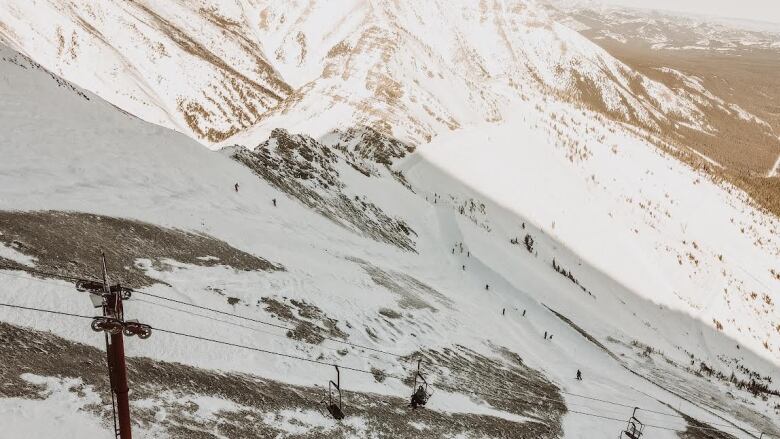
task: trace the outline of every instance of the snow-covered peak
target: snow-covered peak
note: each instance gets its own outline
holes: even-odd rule
[[[625,121],[651,126],[669,117],[685,119],[690,125],[705,127],[691,101],[634,72],[582,36],[552,20],[541,6],[530,0],[483,2],[464,1],[392,2],[362,0],[277,2],[271,1],[237,2],[153,2],[149,1],[67,2],[63,0],[39,4],[13,0],[0,6],[0,38],[54,72],[94,92],[123,109],[147,120],[188,134],[208,145],[241,143],[251,147],[264,140],[273,128],[282,127],[318,136],[342,127],[368,126],[415,145],[427,142],[434,136],[462,126],[503,119],[511,107],[524,100],[537,100],[553,93],[603,111]]]

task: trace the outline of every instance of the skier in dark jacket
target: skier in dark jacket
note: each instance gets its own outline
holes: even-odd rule
[[[580,370],[578,369],[576,373],[576,379],[581,381],[582,379],[582,374]]]
[[[239,190],[239,184],[237,183],[235,183],[234,187],[236,192],[240,191]]]
[[[419,386],[418,388],[412,396],[410,404],[412,408],[416,408],[419,406],[424,406],[426,403],[426,398],[427,396],[423,386]]]

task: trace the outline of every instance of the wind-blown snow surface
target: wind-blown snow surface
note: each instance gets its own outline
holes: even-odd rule
[[[751,431],[778,423],[770,404],[716,380],[711,382],[684,371],[692,357],[728,373],[733,357],[750,369],[779,381],[776,332],[771,332],[773,313],[757,307],[747,292],[756,289],[778,301],[768,269],[777,261],[776,222],[753,210],[734,189],[731,195],[614,125],[586,127],[582,112],[563,105],[519,106],[501,123],[462,129],[440,138],[398,164],[413,185],[413,193],[383,170],[379,177],[368,177],[343,163],[339,173],[349,195],[365,196],[392,216],[403,218],[416,231],[415,253],[379,243],[341,227],[273,188],[239,163],[164,128],[147,124],[56,78],[12,51],[2,49],[0,63],[0,210],[50,209],[92,212],[207,233],[238,248],[284,266],[286,271],[263,273],[171,263],[165,272],[146,264],[149,274],[171,285],[156,284],[145,291],[256,318],[274,319],[255,302],[267,294],[307,300],[341,323],[351,341],[403,354],[459,344],[491,357],[498,355],[490,345],[505,346],[566,391],[667,412],[672,406],[704,422],[732,422]],[[322,384],[333,378],[331,369],[286,359],[183,340],[156,333],[148,341],[128,340],[128,354],[221,370],[243,372],[302,385]],[[139,300],[126,303],[126,314],[154,325],[364,368],[377,367],[402,374],[401,365],[381,355],[351,351],[343,357],[334,352],[338,345],[304,346],[266,328],[247,329],[202,319]],[[89,314],[90,302],[65,282],[36,279],[17,272],[3,271],[2,301]],[[627,419],[631,410],[566,395],[565,438],[614,437],[623,424],[578,414],[575,410]],[[378,316],[379,308],[399,309],[403,298],[373,281],[357,258],[388,273],[404,273],[443,295],[416,292],[427,307],[400,309],[407,317],[392,326]],[[100,348],[103,340],[80,322],[0,308],[1,320],[49,331]],[[490,413],[500,417],[517,419],[477,399],[438,390],[428,409],[446,412]],[[375,382],[371,377],[343,372],[342,379],[350,390],[405,396],[409,390],[398,381]],[[56,410],[63,416],[63,425],[73,425],[83,413],[72,409],[84,401],[57,405],[41,402],[35,410]],[[605,352],[545,307],[560,312],[614,353]],[[646,422],[684,430],[684,420],[646,414]],[[22,435],[40,431],[35,419],[13,417],[14,426]],[[673,394],[661,388],[671,386],[653,372],[664,371],[684,378]],[[551,269],[552,259],[572,272],[583,288]],[[566,140],[569,130],[590,133],[579,148]],[[662,352],[669,363],[656,353],[643,356],[632,347],[633,340]],[[748,421],[742,413],[751,410],[768,415],[766,422]],[[2,401],[0,414],[5,420],[17,401]],[[521,243],[526,232],[536,240],[532,254]],[[653,429],[654,438],[676,438],[672,431]],[[242,301],[231,307],[213,288]],[[100,437],[85,420],[82,437]],[[628,371],[624,365],[652,378],[660,387]],[[577,368],[587,377],[582,383],[572,380]],[[723,332],[712,329],[714,317],[723,322]],[[716,389],[693,397],[687,390]],[[745,432],[730,428],[737,437],[751,437]],[[202,401],[206,417],[212,401]],[[352,414],[348,422],[360,422],[359,414]]]

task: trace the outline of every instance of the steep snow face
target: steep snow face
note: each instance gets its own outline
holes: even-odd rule
[[[780,365],[780,336],[776,306],[779,299],[776,262],[780,256],[780,243],[777,239],[780,224],[774,216],[755,210],[745,196],[732,187],[723,189],[704,174],[694,172],[647,142],[635,137],[613,122],[593,119],[566,105],[554,104],[542,107],[521,106],[507,122],[463,129],[433,141],[399,166],[414,187],[435,192],[445,199],[441,202],[457,212],[463,201],[461,196],[448,197],[456,183],[441,178],[446,175],[522,218],[574,252],[580,260],[556,263],[577,277],[578,265],[584,260],[649,302],[646,306],[669,308],[689,315],[721,331],[740,344],[749,348]],[[486,214],[480,223],[507,240],[524,238],[522,228],[493,223]],[[504,264],[497,253],[486,264],[510,278],[515,270]],[[665,334],[668,340],[685,336],[676,327]],[[648,321],[661,334],[670,328]],[[621,320],[619,314],[610,314],[613,323]],[[555,298],[538,298],[548,304]],[[578,283],[588,288],[588,280]],[[598,292],[589,287],[587,294]],[[475,247],[472,251],[483,257]]]
[[[241,16],[240,3],[219,2],[220,8],[205,2],[109,1],[102,2],[54,0],[37,3],[24,1],[3,2],[0,6],[0,39],[37,60],[51,71],[94,92],[123,109],[148,121],[187,133],[205,142],[215,142],[255,123],[260,115],[288,96],[291,89],[277,73]]]
[[[534,0],[397,2],[349,0],[194,2],[111,1],[98,3],[55,0],[37,4],[19,0],[0,5],[0,38],[52,71],[92,91],[133,114],[153,122],[182,131],[207,144],[242,144],[251,147],[266,139],[271,130],[281,127],[318,136],[340,127],[369,126],[415,145],[426,142],[436,135],[471,123],[503,120],[510,105],[530,98],[534,91],[552,92],[574,99],[626,121],[653,127],[667,118],[680,118],[696,128],[706,128],[690,98],[678,96],[666,87],[632,71],[577,33],[554,22]]]

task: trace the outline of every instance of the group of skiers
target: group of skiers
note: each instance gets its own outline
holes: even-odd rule
[[[544,339],[547,340],[552,340],[554,335],[547,332],[549,331],[545,331],[544,334]],[[582,374],[579,368],[576,372],[576,379],[580,381],[582,380]],[[502,316],[506,316],[506,308],[502,308]],[[522,313],[522,317],[526,317],[526,309],[524,309]]]
[[[412,396],[410,405],[414,408],[425,405],[428,396],[422,386],[419,386],[418,388]],[[463,243],[459,242],[452,249],[452,254],[454,254],[457,247],[463,254]],[[544,340],[552,340],[553,336],[546,331],[544,331]],[[582,372],[578,369],[576,373],[576,379],[582,381]],[[234,186],[235,192],[239,192],[239,184],[237,181]],[[272,203],[275,208],[277,206],[277,202],[276,198],[272,198]],[[506,308],[502,308],[502,316],[506,316]],[[489,284],[485,284],[485,290],[489,292]],[[526,309],[524,309],[521,316],[526,317]],[[467,251],[467,257],[470,257],[470,251]],[[517,238],[511,243],[516,244],[517,242]],[[465,265],[462,265],[462,270],[465,270]],[[523,229],[525,225],[523,222]],[[438,196],[434,197],[438,199]]]
[[[239,192],[239,184],[237,181],[234,185],[235,192]],[[277,206],[277,202],[276,198],[273,198],[272,201],[273,206],[275,207]]]

